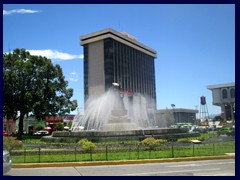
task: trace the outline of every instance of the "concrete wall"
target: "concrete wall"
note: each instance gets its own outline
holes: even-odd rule
[[[211,103],[215,104],[219,104],[220,106],[221,102],[221,89],[214,89],[212,90],[212,94],[213,102]]]
[[[88,58],[89,62],[88,67],[88,77],[89,93],[89,97],[94,96],[98,96],[104,93],[105,91],[104,63],[104,46],[103,41],[99,41],[89,44],[88,48]]]

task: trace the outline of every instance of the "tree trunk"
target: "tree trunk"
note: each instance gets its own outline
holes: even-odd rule
[[[23,130],[23,121],[25,113],[24,113],[20,111],[19,124],[18,131],[17,140],[22,140]]]

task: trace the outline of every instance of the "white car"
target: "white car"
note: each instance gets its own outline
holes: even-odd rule
[[[40,130],[42,131],[37,131],[37,132],[33,134],[35,135],[49,135],[49,132],[44,130]]]
[[[3,174],[4,174],[8,173],[11,169],[12,165],[12,162],[10,157],[10,153],[8,151],[4,150],[3,151]]]

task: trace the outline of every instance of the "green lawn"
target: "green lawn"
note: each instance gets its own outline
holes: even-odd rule
[[[115,160],[124,160],[147,159],[169,158],[176,157],[185,157],[202,156],[223,155],[226,153],[235,153],[235,141],[230,142],[224,142],[212,144],[198,144],[186,146],[180,145],[178,144],[158,147],[154,150],[149,150],[148,148],[134,145],[132,145],[126,148],[112,146],[107,148],[98,149],[94,152],[89,152],[85,153],[79,148],[74,149],[70,149],[46,150],[36,148],[32,150],[27,149],[23,150],[13,150],[11,153],[13,163],[27,163],[50,162],[71,162],[92,161]]]

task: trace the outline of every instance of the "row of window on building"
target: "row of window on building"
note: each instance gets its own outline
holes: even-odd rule
[[[228,88],[230,89],[226,88],[224,88],[221,90],[222,94],[222,98],[224,99],[231,98],[235,98],[235,88]]]

